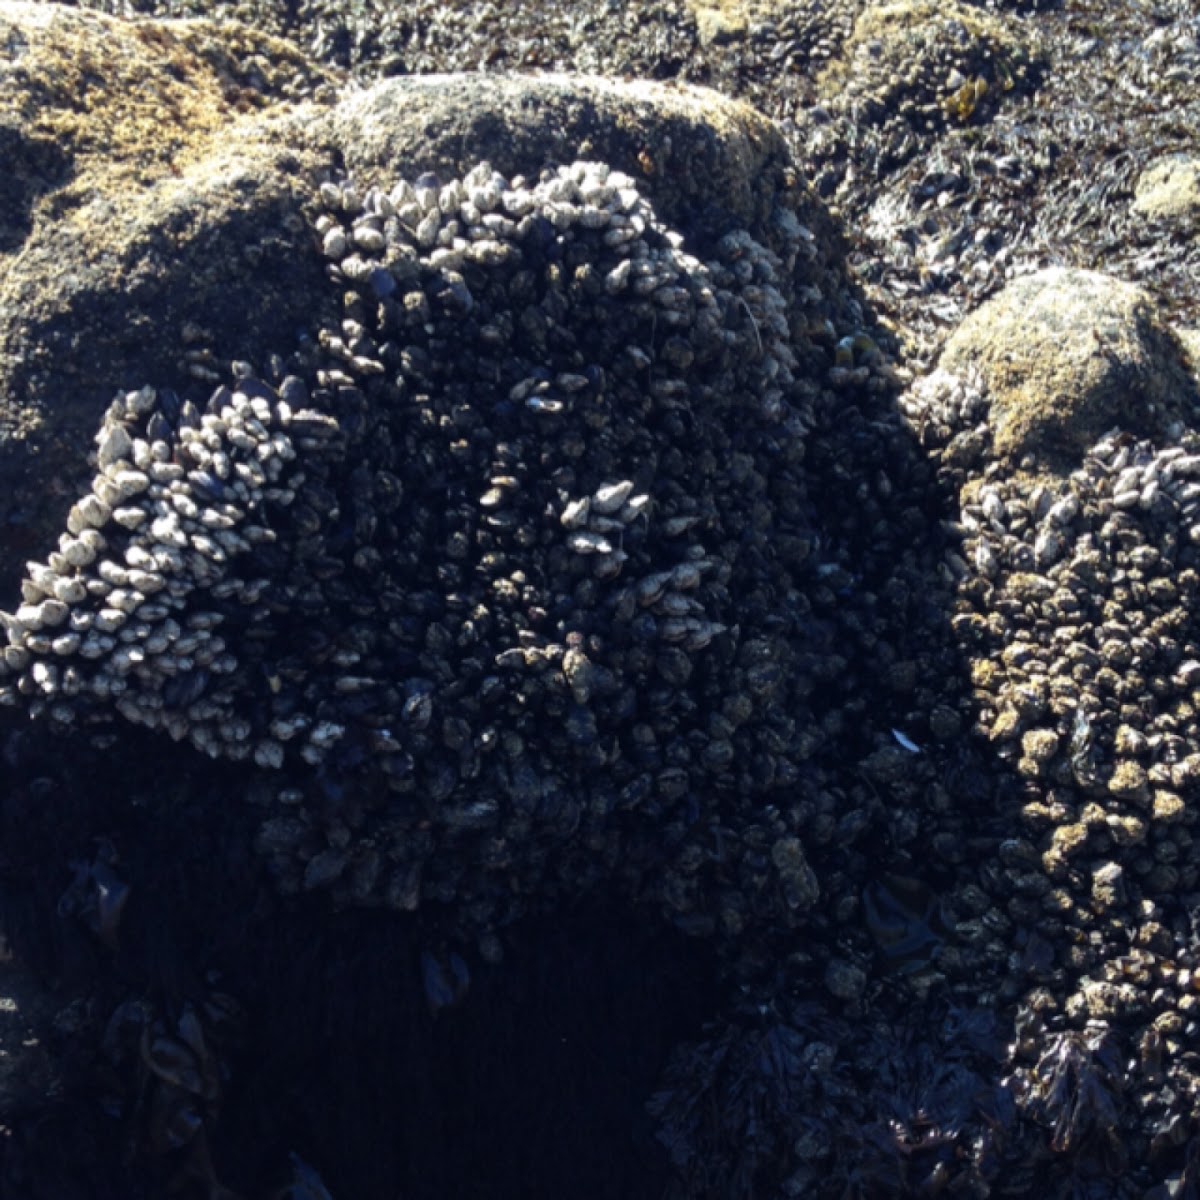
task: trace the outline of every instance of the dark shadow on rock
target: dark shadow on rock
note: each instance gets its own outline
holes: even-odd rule
[[[499,967],[470,961],[471,987],[461,1004],[431,1013],[421,982],[422,926],[403,918],[357,914],[322,918],[314,938],[312,914],[298,913],[263,931],[255,946],[261,972],[250,1036],[252,1048],[240,1065],[214,1149],[225,1182],[256,1196],[293,1149],[318,1170],[333,1195],[382,1200],[398,1195],[417,1200],[446,1196],[494,1198],[581,1196],[605,1198],[660,1196],[670,1174],[643,1104],[680,1030],[697,1032],[717,993],[712,962],[701,946],[600,908],[526,923]]]
[[[32,226],[31,210],[40,196],[64,184],[69,170],[69,159],[52,142],[28,137],[20,128],[0,123],[0,162],[7,164],[0,178],[0,213],[4,217],[0,227],[0,255],[13,251],[26,239]]]
[[[666,1186],[667,1165],[642,1105],[679,1035],[698,1032],[717,995],[713,960],[704,945],[601,906],[532,920],[516,929],[503,964],[491,968],[469,955],[470,986],[461,1004],[432,1013],[422,979],[422,953],[437,945],[436,912],[421,917],[365,912],[331,913],[324,899],[279,900],[249,850],[254,812],[239,794],[237,772],[200,763],[183,779],[171,751],[154,739],[140,739],[132,770],[114,760],[55,766],[36,738],[25,738],[18,769],[41,772],[33,806],[19,777],[5,800],[6,845],[20,845],[26,857],[5,862],[2,914],[4,929],[20,959],[36,965],[59,1006],[87,1013],[52,1036],[63,1097],[5,1112],[13,1133],[0,1156],[0,1195],[7,1200],[88,1200],[158,1194],[179,1181],[181,1154],[146,1152],[145,1067],[107,1057],[105,1024],[131,997],[158,1013],[179,1014],[219,988],[236,997],[247,1018],[210,1146],[217,1179],[246,1198],[273,1195],[293,1151],[318,1170],[333,1195],[379,1200],[395,1197],[654,1197]],[[99,841],[115,849],[113,871],[130,890],[115,948],[103,946],[80,918],[64,916],[59,899],[71,880],[66,864],[93,855]]]

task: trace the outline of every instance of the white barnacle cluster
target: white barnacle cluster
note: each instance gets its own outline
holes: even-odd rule
[[[647,391],[658,398],[683,395],[685,384],[652,365],[661,363],[685,370],[711,357],[718,346],[739,348],[753,366],[753,386],[739,399],[774,419],[803,417],[785,403],[795,382],[787,302],[779,288],[785,264],[743,230],[733,230],[717,243],[713,259],[703,263],[685,249],[683,235],[665,225],[631,178],[601,162],[579,162],[542,172],[538,180],[506,179],[485,163],[442,186],[432,174],[360,195],[352,185],[323,184],[321,196],[328,211],[317,222],[332,278],[375,290],[382,302],[398,295],[407,315],[426,321],[439,310],[479,320],[475,294],[464,273],[502,267],[519,274],[531,251],[541,251],[566,291],[578,293],[580,299],[619,301],[627,317],[652,318],[663,335],[656,347],[633,342],[620,349],[645,376]],[[573,397],[594,387],[594,378],[576,368],[550,375],[538,369],[511,385],[509,398],[537,414],[557,416]],[[352,320],[323,338],[323,345],[356,375],[383,374],[383,366],[365,350],[363,324]],[[544,307],[538,315],[526,309],[522,330],[537,347],[553,332],[555,312]],[[571,243],[587,248],[586,262],[553,253]],[[438,281],[433,295],[404,286],[427,279],[431,272]],[[504,326],[490,325],[492,345],[504,344]],[[796,224],[794,257],[800,251],[803,231]]]
[[[29,562],[17,612],[1,614],[8,635],[0,670],[3,700],[23,700],[34,715],[44,712],[64,725],[109,705],[132,722],[169,733],[215,755],[274,759],[270,742],[252,742],[249,722],[235,712],[230,689],[240,663],[235,647],[223,633],[231,606],[253,609],[269,582],[240,573],[237,563],[255,546],[275,541],[274,513],[290,504],[297,446],[335,432],[324,418],[303,408],[306,392],[298,379],[286,380],[278,393],[252,378],[241,378],[231,387],[218,387],[204,409],[150,385],[114,399],[96,436],[95,473],[90,490],[71,507],[58,546],[43,562]]]

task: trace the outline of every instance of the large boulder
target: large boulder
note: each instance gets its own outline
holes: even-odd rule
[[[22,833],[23,869],[4,873],[30,913],[51,910],[89,946],[104,998],[91,994],[79,1042],[99,1046],[142,1148],[202,1168],[234,1043],[206,956],[220,957],[235,994],[313,1012],[296,968],[285,985],[259,970],[253,938],[275,947],[281,909],[293,919],[276,957],[299,945],[332,977],[338,973],[318,948],[342,943],[328,905],[389,907],[393,923],[350,927],[420,944],[420,972],[391,955],[375,990],[335,998],[351,1030],[391,984],[436,1012],[460,1002],[471,963],[496,965],[518,920],[588,901],[718,949],[730,978],[765,974],[829,896],[809,832],[837,855],[864,832],[818,766],[813,695],[845,666],[825,620],[808,620],[815,533],[806,457],[818,407],[880,400],[879,355],[843,270],[840,239],[775,127],[748,107],[702,89],[552,76],[396,79],[337,99],[316,71],[276,77],[289,52],[247,33],[199,23],[159,26],[5,5],[9,46],[29,46],[2,86],[31,116],[17,133],[28,180],[46,144],[66,164],[3,196],[7,240],[0,302],[1,482],[9,508],[0,538],[0,592],[8,641],[0,668],[7,756],[47,781]],[[88,112],[71,107],[89,45],[98,39],[122,60],[88,75]],[[354,1178],[343,1136],[329,1134],[325,1152]],[[410,1007],[384,1034],[402,1045],[415,1025]],[[865,975],[835,970],[841,994]],[[172,1070],[191,1055],[203,1080]],[[407,1130],[424,1119],[400,1096]],[[220,81],[247,78],[248,97]]]

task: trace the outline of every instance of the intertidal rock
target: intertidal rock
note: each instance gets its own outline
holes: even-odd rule
[[[859,104],[864,122],[891,128],[935,129],[947,122],[966,123],[984,112],[993,111],[1011,91],[1029,85],[1035,60],[1018,23],[967,4],[929,0],[884,0],[864,6],[841,53],[823,75],[822,88],[841,105],[854,98]],[[907,151],[916,147],[910,137]]]
[[[6,166],[0,192],[0,469],[5,482],[0,508],[5,530],[0,580],[12,589],[19,565],[50,537],[87,470],[79,455],[114,387],[134,387],[147,378],[214,379],[215,348],[227,347],[227,357],[260,358],[292,340],[306,319],[319,272],[314,262],[294,250],[304,231],[299,175],[315,176],[323,163],[289,126],[287,97],[309,95],[328,77],[289,46],[239,26],[202,21],[166,25],[129,23],[61,7],[5,0],[0,6],[0,138]]]
[[[688,995],[716,1021],[656,1035],[664,1006],[631,955],[591,964],[625,999],[630,1045],[675,1049],[652,1106],[680,1196],[971,1194],[1056,1194],[1119,1175],[1130,1194],[1186,1182],[1198,1013],[1193,842],[1200,648],[1192,615],[1200,518],[1193,395],[1140,293],[1085,272],[1020,280],[966,325],[937,370],[894,404],[897,376],[842,267],[842,239],[802,179],[811,154],[827,162],[829,195],[916,153],[928,128],[954,153],[860,210],[913,276],[855,262],[876,289],[919,287],[942,323],[1011,269],[984,217],[1043,167],[1004,146],[1038,57],[1014,21],[966,6],[919,3],[865,9],[799,160],[770,121],[708,92],[563,77],[398,79],[334,100],[319,72],[276,72],[293,58],[239,32],[222,60],[207,25],[135,26],[5,4],[7,61],[41,64],[80,30],[115,32],[123,52],[88,81],[110,166],[54,86],[8,132],[20,168],[0,196],[7,254],[0,332],[11,437],[1,452],[54,485],[23,492],[5,527],[4,761],[48,776],[6,796],[5,889],[16,879],[82,941],[109,985],[83,1006],[126,1148],[156,1157],[174,1186],[228,1195],[217,1131],[254,1143],[259,1119],[312,1139],[275,1149],[273,1181],[245,1194],[398,1194],[393,1144],[424,1129],[406,1050],[465,1015],[484,1027],[464,1057],[504,1059],[504,1019],[471,1003],[505,981],[514,959],[561,919],[569,943],[581,905],[686,943],[715,979]],[[799,5],[743,35],[764,62],[828,61],[849,32],[848,7]],[[321,1071],[292,1053],[314,1028],[354,1050]],[[203,104],[137,56],[138,38],[198,77]],[[257,1106],[240,1084],[275,1055],[290,1062]],[[377,1114],[337,1102],[351,1088],[383,1098]],[[85,830],[94,787],[104,837]],[[499,1068],[536,1091],[536,1070]],[[508,1151],[542,1165],[544,1146]]]
[[[937,373],[915,384],[902,404],[959,494],[958,601],[951,625],[971,668],[976,733],[1020,784],[999,807],[1001,835],[994,862],[947,900],[962,915],[956,931],[963,968],[1004,977],[1003,991],[1018,998],[1017,1037],[1011,1048],[1013,1096],[1022,1114],[1053,1131],[1052,1145],[1067,1172],[1099,1152],[1113,1173],[1154,1164],[1162,1171],[1186,1140],[1188,1113],[1176,1098],[1194,1091],[1196,931],[1195,794],[1198,775],[1200,644],[1194,592],[1200,585],[1200,451],[1194,403],[1177,391],[1161,397],[1157,413],[1142,403],[1150,385],[1124,394],[1113,377],[1102,416],[1077,389],[1046,392],[1041,436],[1021,466],[979,451],[997,406],[978,375]],[[994,317],[987,344],[997,347],[980,372],[1000,371],[1001,345],[1014,357],[1027,347]],[[1148,348],[1131,360],[1176,387],[1181,371],[1169,351],[1153,359]],[[1056,276],[1049,296],[1074,279],[1082,288],[1059,305],[1067,310],[1095,295],[1096,279],[1073,273]],[[1058,469],[1031,478],[1035,450],[1059,451]],[[983,313],[955,338],[983,335]],[[1033,307],[1033,324],[1043,311],[1041,290]],[[1067,449],[1081,455],[1067,467]]]
[[[574,159],[590,144],[603,148],[614,167],[653,183],[666,220],[684,230],[716,229],[728,214],[770,246],[770,213],[783,200],[794,206],[826,274],[834,270],[836,237],[827,216],[783,164],[788,160],[780,132],[746,106],[706,92],[587,80],[450,78],[392,81],[330,105],[319,72],[284,69],[295,55],[234,26],[222,41],[205,22],[141,27],[60,8],[7,2],[1,10],[14,49],[11,69],[0,77],[10,111],[28,116],[13,127],[19,192],[0,194],[0,224],[13,235],[0,249],[0,468],[6,481],[0,580],[15,589],[20,564],[53,538],[72,500],[90,476],[77,454],[115,388],[135,389],[151,379],[176,387],[216,385],[234,360],[264,365],[295,350],[298,337],[324,318],[319,258],[296,250],[307,237],[318,185],[334,160],[343,159],[367,187],[383,163],[382,183],[397,162],[459,176],[484,157],[508,175]],[[87,119],[71,108],[77,56],[94,43],[113,48],[113,70],[91,78]],[[195,83],[181,92],[170,62]],[[43,160],[50,145],[63,161],[53,169]]]
[[[338,903],[417,910],[451,949],[421,956],[431,1007],[457,1001],[468,977],[458,946],[497,962],[503,931],[522,915],[597,895],[717,945],[731,977],[772,978],[790,940],[825,907],[853,920],[855,883],[826,872],[868,829],[865,786],[848,799],[821,786],[813,692],[845,662],[805,593],[853,587],[841,564],[812,561],[819,540],[806,473],[811,428],[853,396],[877,405],[888,380],[841,266],[839,241],[769,122],[705,92],[551,79],[401,81],[278,121],[236,127],[227,140],[265,138],[274,168],[298,145],[275,210],[245,218],[284,269],[265,287],[233,250],[243,228],[235,211],[215,205],[194,245],[212,245],[212,288],[192,288],[195,258],[145,259],[166,329],[151,355],[130,353],[94,412],[93,453],[60,472],[69,499],[26,491],[28,541],[54,519],[58,532],[30,551],[6,621],[3,698],[86,747],[120,750],[131,722],[263,773],[248,790],[262,805],[257,845],[282,892],[329,891]],[[112,332],[144,298],[120,271],[70,282],[67,307],[19,334],[40,348],[10,402],[25,415],[61,388],[81,414],[123,344]],[[54,233],[46,220],[12,254],[26,308],[39,314],[34,267]],[[866,977],[860,950],[813,969],[838,997],[862,993]],[[161,182],[145,238],[172,230],[196,197]],[[108,231],[126,261],[142,262],[141,224],[113,220]],[[140,1027],[187,1041],[177,1014],[145,1009]],[[30,450],[71,432],[65,418],[29,424]],[[92,931],[112,950],[123,908],[111,900]],[[70,392],[91,336],[99,348],[83,392]],[[188,1114],[193,1149],[217,1100]],[[871,769],[897,784],[906,772],[876,753]],[[202,176],[227,151],[214,148],[195,169]],[[83,296],[102,319],[80,327]],[[61,364],[57,336],[78,336]],[[167,1108],[191,1101],[160,1087]]]
[[[1133,207],[1134,214],[1155,220],[1194,219],[1200,211],[1200,159],[1186,154],[1169,155],[1150,164],[1137,179]]]
[[[1161,435],[1195,419],[1198,400],[1195,383],[1183,367],[1177,341],[1156,319],[1153,298],[1143,289],[1096,272],[1054,267],[1018,279],[966,318],[947,342],[938,366],[945,372],[967,378],[975,371],[986,402],[980,412],[986,422],[989,452],[1013,463],[1027,455],[1040,464],[1065,463],[1072,468],[1089,446],[1114,425],[1143,435]]]
[[[293,799],[260,839],[286,887],[331,887],[344,899],[413,909],[423,894],[455,904],[485,929],[521,911],[520,891],[547,893],[546,875],[619,871],[633,883],[659,856],[663,829],[685,830],[709,804],[728,827],[730,871],[740,827],[757,828],[762,797],[799,777],[801,754],[772,714],[800,710],[792,661],[806,638],[756,597],[795,591],[811,544],[801,472],[812,401],[796,369],[784,272],[804,269],[804,232],[778,217],[792,248],[785,263],[737,229],[721,237],[701,262],[660,219],[628,175],[580,162],[524,181],[479,165],[460,180],[399,180],[389,193],[324,183],[317,232],[344,305],[341,324],[320,331],[306,382],[293,373],[269,386],[247,375],[218,388],[203,407],[148,387],[114,400],[98,432],[94,484],[71,509],[57,551],[28,567],[21,606],[7,616],[9,696],[65,725],[87,724],[108,709],[216,755],[280,768],[291,756],[341,781],[365,772],[358,800],[328,822]],[[748,864],[735,907],[740,925],[761,905],[802,918],[820,893],[804,852],[802,823],[784,813],[766,842],[766,874]],[[731,920],[698,895],[704,859],[695,845],[653,887],[673,918],[701,931]],[[619,813],[646,829],[645,843],[619,835]],[[587,845],[594,868],[564,848]]]
[[[332,887],[343,898],[413,907],[420,893],[429,815],[448,832],[428,894],[453,898],[466,856],[450,848],[465,837],[497,858],[484,872],[507,872],[523,829],[542,827],[550,843],[586,839],[618,810],[644,807],[656,826],[709,778],[751,800],[798,769],[789,734],[754,730],[785,699],[796,638],[766,597],[794,595],[812,543],[800,469],[815,387],[837,343],[857,328],[828,220],[787,163],[778,132],[748,109],[702,92],[556,78],[391,81],[313,117],[247,131],[279,148],[298,137],[302,173],[315,146],[336,145],[351,176],[282,201],[277,221],[250,220],[292,264],[261,294],[243,280],[260,311],[281,290],[280,320],[304,305],[325,324],[266,353],[259,326],[230,331],[228,294],[193,290],[187,260],[153,277],[196,326],[165,385],[122,391],[100,424],[93,469],[68,510],[56,551],[32,557],[8,626],[12,696],[66,724],[88,727],[108,709],[221,757],[373,773],[378,787],[332,821],[294,802],[266,825],[261,843],[287,887]],[[748,892],[715,911],[695,911],[697,859],[656,885],[674,918],[709,928],[760,902],[802,915],[815,893],[795,821],[782,814],[770,833],[757,829]],[[45,374],[25,380],[24,394],[43,397],[72,376],[43,330]],[[132,302],[117,276],[86,287],[114,326]],[[608,163],[541,170],[574,146],[603,147]],[[132,356],[119,373],[162,377],[161,359]],[[16,256],[16,277],[30,277],[38,230]],[[434,169],[397,182],[388,165],[401,159]],[[227,239],[243,227],[217,205],[209,217]],[[214,366],[244,354],[263,365],[222,376]],[[474,165],[472,146],[487,145],[507,171]],[[324,209],[297,247],[296,212]],[[333,286],[314,286],[309,273],[323,255]],[[118,348],[94,329],[101,367]],[[850,387],[871,375],[862,365],[840,368]],[[592,854],[605,872],[616,846]],[[47,327],[79,331],[63,314]],[[218,247],[217,276],[233,264]],[[639,854],[621,860],[636,879]]]
[[[422,171],[461,176],[482,158],[506,176],[595,154],[639,183],[653,199],[660,216],[694,242],[721,235],[735,222],[769,246],[787,230],[776,223],[775,209],[786,203],[809,231],[812,269],[833,274],[842,270],[840,234],[790,159],[779,128],[751,107],[703,89],[547,73],[539,76],[433,76],[388,80],[346,98],[328,114],[327,129],[353,178],[390,187],[397,163],[406,163],[414,178]],[[829,303],[841,288],[829,286]]]

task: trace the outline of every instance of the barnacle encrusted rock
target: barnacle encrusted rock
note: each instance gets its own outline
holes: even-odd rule
[[[59,533],[30,548],[5,624],[4,697],[90,747],[118,745],[127,721],[267,772],[257,844],[283,892],[326,890],[339,902],[421,912],[441,936],[497,958],[499,931],[525,913],[591,894],[718,943],[733,975],[759,975],[828,896],[810,835],[831,842],[836,795],[811,796],[799,785],[817,745],[806,710],[829,635],[808,621],[803,591],[815,542],[804,464],[824,372],[861,323],[824,218],[769,125],[744,108],[702,93],[604,82],[445,80],[389,84],[287,128],[302,141],[292,199],[252,228],[294,261],[288,305],[307,320],[268,349],[216,317],[217,295],[189,291],[189,262],[151,274],[160,293],[196,302],[169,369],[152,372],[135,352],[107,389],[88,459],[61,473],[68,498],[29,493]],[[88,285],[112,325],[132,302],[106,278]],[[310,174],[312,146],[338,146],[341,167]],[[843,368],[845,394],[872,381],[871,359]],[[51,351],[26,396],[62,370]],[[218,268],[237,275],[226,244],[215,251]],[[505,168],[475,158],[485,145]]]
[[[998,403],[985,380],[1024,353],[1015,306],[963,327],[993,350],[958,376],[941,369],[914,384],[903,404],[958,492],[957,611],[950,622],[971,665],[978,730],[1022,779],[1021,789],[1000,805],[999,866],[980,881],[1025,941],[1022,976],[1005,985],[1021,991],[1021,1022],[1039,1037],[1013,1046],[1021,1110],[1041,1123],[1051,1119],[1058,1077],[1051,1058],[1090,1045],[1076,1067],[1090,1073],[1106,1112],[1059,1117],[1066,1150],[1092,1127],[1116,1146],[1138,1124],[1133,1112],[1152,1112],[1157,1130],[1169,1122],[1175,1095],[1192,1088],[1190,1056],[1178,1034],[1194,1005],[1190,983],[1197,964],[1194,918],[1197,872],[1189,788],[1195,779],[1200,633],[1194,614],[1200,559],[1200,449],[1195,406],[1185,400],[1149,413],[1130,384],[1128,404],[1111,379],[1111,406],[1101,416],[1079,409],[1062,376],[1048,396],[1064,401],[1064,412],[1044,404],[1042,417],[1056,422],[1020,463],[986,454]],[[1033,292],[1031,325],[1053,324],[1048,297],[1059,297],[1067,339],[1072,309],[1115,286],[1075,272],[1058,274],[1053,289]],[[964,963],[1003,958],[1002,944],[961,923]],[[1174,381],[1181,372],[1170,353],[1151,359],[1158,333],[1131,358],[1139,369]],[[1056,448],[1058,468],[1031,479],[1026,467]],[[953,902],[963,912],[973,901],[973,882]],[[1153,314],[1145,311],[1136,318],[1153,332]],[[1063,291],[1073,281],[1081,286],[1073,298]],[[1134,291],[1116,284],[1119,298]]]
[[[786,264],[738,229],[695,258],[624,174],[597,163],[543,170],[537,182],[505,178],[485,164],[443,185],[431,174],[360,194],[351,182],[323,184],[319,231],[331,278],[344,292],[343,321],[320,332],[309,369],[268,385],[243,374],[199,406],[148,386],[114,400],[99,431],[93,488],[72,507],[57,551],[28,567],[21,606],[9,616],[5,668],[31,709],[73,726],[108,708],[210,753],[279,768],[289,758],[365,776],[358,805],[377,815],[339,813],[335,832],[303,803],[269,822],[260,841],[286,887],[331,887],[345,899],[412,909],[423,896],[455,901],[470,927],[507,921],[566,867],[572,890],[619,867],[632,882],[659,856],[662,832],[694,804],[719,805],[729,832],[757,826],[764,797],[798,776],[803,753],[788,735],[767,734],[777,707],[799,711],[798,675],[788,667],[804,643],[753,597],[795,590],[808,563],[802,474],[811,398],[796,375],[784,279],[806,245],[795,225]],[[738,906],[802,918],[819,896],[798,819],[782,816],[764,878],[749,858]],[[694,931],[717,927],[698,862],[640,884]],[[747,556],[740,545],[757,523],[771,538]],[[619,813],[645,827],[643,838],[621,835]]]
[[[364,185],[392,174],[396,161],[459,176],[485,156],[508,175],[572,159],[594,144],[617,167],[651,183],[664,218],[688,232],[716,228],[728,215],[771,245],[771,213],[785,198],[806,228],[822,270],[833,270],[838,238],[814,197],[785,173],[786,153],[779,131],[748,107],[701,90],[585,79],[446,77],[388,81],[333,106],[320,102],[321,73],[261,68],[257,60],[270,44],[236,27],[224,41],[207,22],[139,26],[58,8],[10,3],[3,9],[15,50],[5,80],[12,108],[30,117],[13,135],[67,156],[54,171],[18,153],[18,171],[34,191],[0,195],[0,224],[12,232],[0,274],[0,469],[9,485],[4,491],[0,580],[13,589],[19,564],[52,539],[72,497],[88,480],[75,448],[88,439],[115,386],[135,389],[148,379],[216,385],[231,360],[265,364],[272,354],[290,354],[322,294],[318,260],[296,249],[308,234],[315,189],[334,158],[342,158]],[[75,79],[93,44],[123,48],[115,69],[89,78],[90,114],[86,120],[71,109],[73,92],[58,81]],[[177,97],[171,65],[197,85]],[[264,111],[263,96],[286,99]],[[291,50],[270,59],[286,66]]]
[[[1144,289],[1096,272],[1054,266],[1016,280],[965,319],[947,342],[938,367],[964,377],[977,373],[986,401],[986,416],[995,455],[1014,462],[1027,454],[1043,466],[1062,462],[1072,468],[1086,449],[1114,425],[1147,435],[1166,433],[1174,421],[1194,421],[1198,400],[1194,383],[1183,368],[1176,339],[1157,321],[1153,300]]]
[[[346,169],[357,178],[387,180],[401,161],[415,169],[462,175],[482,157],[507,176],[531,169],[535,163],[566,162],[595,153],[645,186],[662,218],[693,239],[714,235],[733,220],[770,246],[774,231],[773,213],[782,200],[793,206],[801,223],[813,232],[811,249],[826,270],[839,258],[841,245],[836,228],[809,189],[788,170],[789,155],[778,127],[753,108],[704,89],[548,73],[540,76],[432,76],[384,81],[343,101],[328,114],[328,133],[343,155]]]
[[[920,129],[940,127],[946,121],[965,122],[985,111],[994,111],[1007,93],[1027,82],[1034,57],[1018,23],[953,0],[885,0],[866,5],[858,15],[850,38],[822,76],[821,85],[826,94],[842,105],[853,98],[859,103],[863,119],[872,124],[904,123]]]
[[[61,471],[70,501],[29,493],[29,530],[57,514],[66,530],[31,553],[7,626],[8,697],[100,739],[113,712],[218,755],[290,772],[259,842],[285,888],[330,888],[342,899],[412,908],[423,898],[452,902],[465,935],[511,919],[531,897],[547,902],[546,870],[574,892],[614,871],[693,933],[773,926],[751,916],[760,905],[800,922],[821,893],[805,854],[804,815],[773,809],[764,822],[757,798],[796,779],[813,741],[800,714],[812,679],[787,665],[805,647],[802,621],[779,614],[777,597],[794,608],[814,540],[801,467],[814,399],[834,346],[859,328],[829,221],[790,165],[778,131],[747,108],[701,91],[568,78],[445,79],[389,81],[329,108],[234,128],[228,143],[265,140],[276,169],[292,141],[300,147],[275,212],[245,218],[286,267],[266,282],[232,250],[243,224],[231,207],[208,210],[215,288],[193,287],[197,261],[148,255],[137,224],[109,223],[114,251],[145,268],[163,315],[188,312],[168,370],[159,355],[127,355],[87,468]],[[48,347],[12,398],[24,413],[79,378],[83,364],[53,342],[86,299],[102,315],[80,407],[126,341],[108,334],[144,300],[121,272],[86,279],[64,311],[22,335]],[[745,880],[718,893],[707,885],[706,853],[686,835],[696,800],[745,810]],[[146,238],[179,226],[195,195],[151,180]],[[348,809],[334,813],[318,793],[349,772],[364,779]],[[13,258],[29,289],[44,237],[34,229]],[[280,299],[277,323],[306,310],[300,338],[252,318]],[[677,825],[679,867],[644,875]],[[335,148],[345,173],[312,172],[313,155]],[[847,387],[867,382],[870,366],[842,367]],[[633,813],[643,840],[624,840],[622,813]],[[605,158],[548,168],[591,149]],[[203,177],[225,152],[216,148],[196,168]]]

